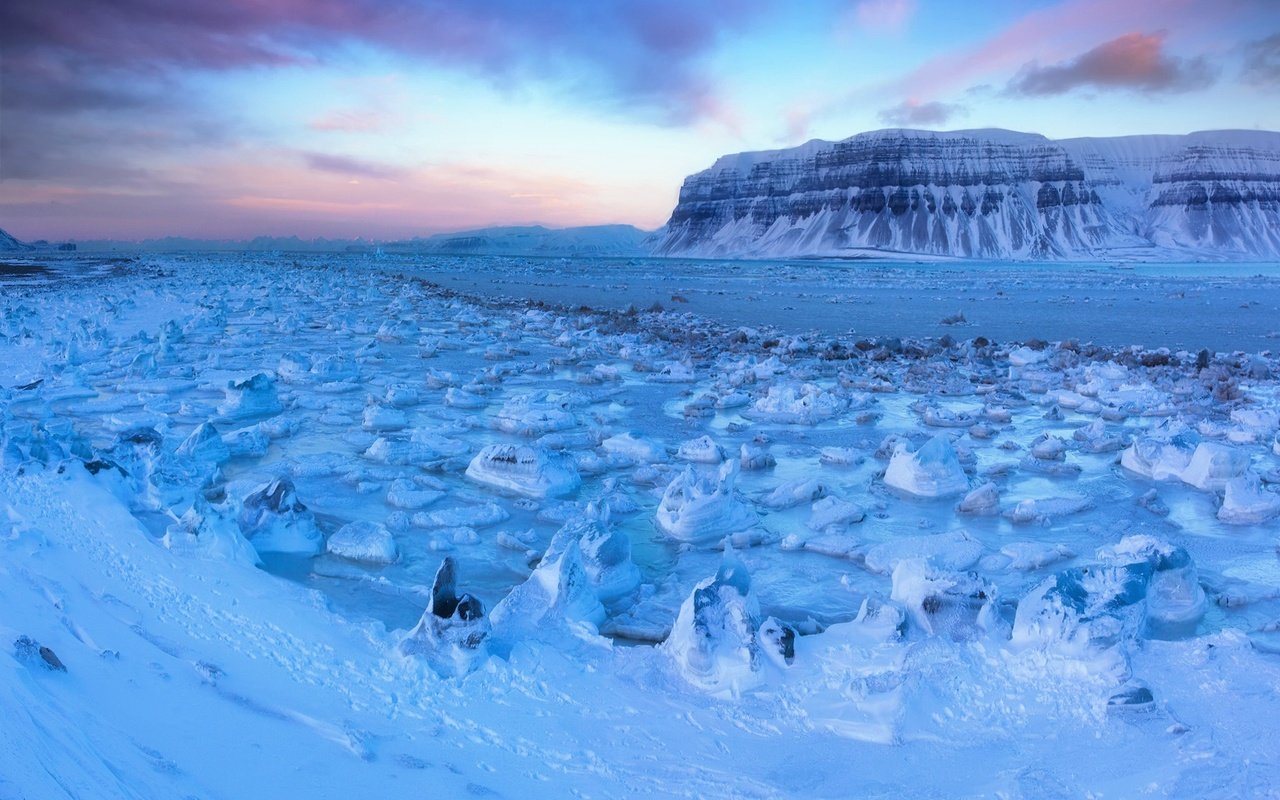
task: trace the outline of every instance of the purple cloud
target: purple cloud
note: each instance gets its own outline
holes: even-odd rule
[[[752,18],[766,0],[625,0],[587,4],[576,0],[489,0],[483,3],[454,0],[204,0],[51,0],[38,3],[5,3],[0,11],[0,48],[17,61],[14,78],[37,78],[30,68],[35,63],[67,63],[70,81],[104,68],[150,75],[186,68],[212,70],[322,60],[338,44],[358,42],[503,81],[527,75],[559,78],[631,109],[638,107],[672,122],[696,118],[704,110],[709,89],[696,61],[728,30]]]
[[[1069,61],[1056,65],[1042,66],[1035,62],[1025,65],[1005,89],[1011,94],[1045,96],[1062,94],[1078,88],[1111,89],[1127,89],[1150,92],[1184,92],[1205,88],[1214,82],[1217,74],[1203,57],[1181,58],[1164,53],[1165,34],[1130,33],[1102,44]]]
[[[403,170],[394,167],[342,156],[322,153],[303,153],[306,165],[314,170],[339,174],[359,178],[366,178],[382,180],[393,180],[403,176]]]
[[[924,126],[929,127],[942,125],[955,116],[968,114],[968,110],[965,106],[934,101],[921,103],[913,100],[907,100],[895,106],[882,110],[878,116],[884,123],[896,126]]]
[[[1243,77],[1246,82],[1258,86],[1280,86],[1280,32],[1259,40],[1247,43],[1244,47]]]

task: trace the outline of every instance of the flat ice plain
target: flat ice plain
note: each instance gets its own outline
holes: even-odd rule
[[[1024,265],[191,255],[108,261],[72,258],[0,273],[0,671],[0,797],[504,796],[509,797],[1276,797],[1280,791],[1273,741],[1280,712],[1280,397],[1279,393],[1280,269],[1275,265]]]

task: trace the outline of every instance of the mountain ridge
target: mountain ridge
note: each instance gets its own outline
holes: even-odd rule
[[[793,148],[732,154],[720,157],[709,168],[686,178],[669,221],[653,238],[656,255],[714,257],[829,257],[889,253],[998,259],[1071,260],[1149,254],[1179,260],[1254,260],[1280,257],[1280,133],[1245,130],[1201,131],[1183,135],[1160,134],[1051,140],[1041,135],[994,128],[939,132],[888,127],[833,142],[815,139]]]

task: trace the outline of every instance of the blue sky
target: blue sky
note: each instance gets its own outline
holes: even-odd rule
[[[935,0],[822,0],[802,4],[757,0],[618,0],[614,2],[391,0],[230,0],[217,4],[173,0],[52,0],[5,4],[0,12],[3,91],[0,95],[0,226],[23,238],[283,235],[394,238],[493,224],[569,225],[626,222],[650,229],[666,221],[682,179],[725,153],[792,146],[812,138],[836,139],[883,127],[959,128],[1002,127],[1059,137],[1186,132],[1211,128],[1280,128],[1280,5],[1269,0],[1078,0],[976,3]]]

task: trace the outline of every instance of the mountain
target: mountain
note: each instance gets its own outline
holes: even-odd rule
[[[1253,131],[1209,131],[1190,134],[1051,140],[1041,135],[993,129],[940,132],[893,129],[860,134],[838,142],[814,140],[795,148],[727,155],[685,181],[670,220],[653,238],[656,254],[713,257],[855,256],[890,252],[996,259],[1077,259],[1148,254],[1164,258],[1271,259],[1280,257],[1280,133]]]
[[[444,234],[387,245],[388,250],[410,249],[415,251],[448,254],[581,256],[641,256],[649,254],[646,240],[651,234],[629,225],[602,225],[559,229],[550,229],[542,226],[498,227]]]
[[[0,252],[11,252],[26,251],[34,249],[31,245],[26,244],[18,240],[0,228]]]

